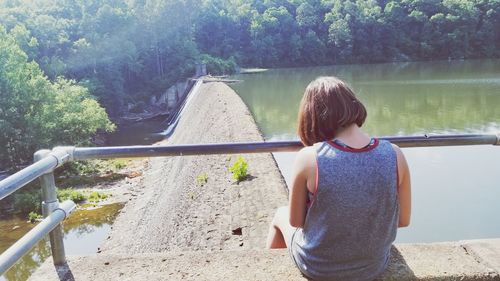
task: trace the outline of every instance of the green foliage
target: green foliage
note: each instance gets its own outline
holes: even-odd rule
[[[194,62],[205,59],[212,74],[231,73],[233,65],[270,67],[353,62],[375,62],[379,61],[490,57],[500,57],[500,2],[496,0],[472,1],[453,0],[447,1],[366,1],[297,0],[291,1],[248,1],[180,0],[110,1],[99,0],[58,3],[43,0],[35,5],[28,1],[0,1],[0,24],[4,25],[27,56],[38,63],[52,81],[61,75],[80,81],[91,81],[90,91],[114,114],[124,110],[126,103],[146,102],[151,94],[158,94],[174,82],[192,75]]]
[[[91,202],[99,202],[99,201],[107,199],[110,196],[107,194],[102,192],[94,191],[89,194],[88,199]]]
[[[201,61],[206,64],[207,71],[209,74],[216,75],[230,74],[234,73],[237,66],[236,62],[235,62],[233,57],[232,57],[228,59],[227,60],[215,57],[205,54],[204,54],[200,56]]]
[[[500,3],[496,0],[472,1],[422,1],[418,0],[396,1],[328,1],[324,0],[258,1],[170,0],[166,1],[75,1],[65,5],[45,1],[34,5],[23,1],[0,4],[0,23],[5,25],[28,56],[38,62],[52,80],[62,74],[78,80],[92,80],[98,86],[94,93],[111,108],[122,107],[124,99],[136,100],[136,93],[155,88],[153,81],[172,82],[187,75],[200,53],[212,57],[207,63],[214,64],[214,74],[222,63],[216,59],[229,60],[232,56],[236,64],[258,66],[285,66],[327,63],[388,61],[396,59],[415,59],[499,56]],[[313,52],[321,55],[322,61],[310,55],[309,45],[316,40],[312,34],[321,42]]]
[[[101,167],[97,161],[73,161],[64,165],[64,174],[67,176],[88,176],[96,174],[100,172],[101,171]]]
[[[43,218],[43,216],[36,212],[33,212],[33,211],[28,214],[28,219],[31,223],[35,223],[38,220]]]
[[[87,196],[82,192],[71,188],[66,188],[68,189],[58,189],[57,192],[57,197],[59,201],[71,200],[75,202],[76,203],[80,203],[86,200]]]
[[[235,162],[230,168],[229,170],[230,170],[234,179],[239,182],[244,180],[247,178],[248,174],[248,164],[245,159],[241,156],[239,156]]]
[[[14,200],[13,207],[16,213],[21,214],[27,214],[31,212],[41,213],[41,197],[40,192],[34,191],[32,192],[23,192],[14,194]]]
[[[109,132],[114,130],[115,126],[111,123],[104,109],[100,106],[98,102],[90,97],[87,89],[78,85],[74,82],[58,78],[54,85],[56,92],[55,98],[53,104],[45,104],[44,109],[44,114],[42,117],[40,125],[44,124],[47,139],[47,143],[55,143],[56,141],[63,144],[86,145],[90,144],[90,137],[100,130]]]
[[[198,175],[196,179],[199,185],[203,186],[204,185],[208,182],[208,175],[207,173],[203,173],[199,175]]]
[[[35,62],[28,62],[28,57],[16,42],[16,36],[7,33],[4,28],[0,26],[0,103],[2,107],[0,111],[0,146],[5,147],[0,152],[0,161],[10,167],[23,163],[32,158],[32,153],[39,148],[67,144],[88,144],[91,137],[99,130],[111,131],[115,127],[109,120],[105,111],[97,102],[90,97],[87,90],[71,81],[60,78],[54,83],[50,82]]]
[[[128,160],[124,159],[112,159],[114,160],[110,160],[109,159],[110,163],[115,170],[120,170],[128,166]]]
[[[93,160],[73,161],[68,163],[63,166],[62,174],[67,177],[76,176],[96,176],[100,174],[111,172],[115,173],[124,168],[127,167],[129,161],[125,159],[113,159],[109,160]]]

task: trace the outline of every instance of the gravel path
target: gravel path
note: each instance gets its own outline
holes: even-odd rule
[[[126,253],[130,254],[171,251],[256,249],[264,247],[268,226],[277,207],[286,204],[285,183],[271,154],[248,154],[242,156],[248,161],[250,179],[236,184],[228,170],[239,155],[193,156],[152,158],[135,189],[140,192],[124,208],[116,220],[109,238],[100,250],[104,253]],[[167,144],[187,144],[248,141],[263,141],[262,137],[247,107],[232,89],[223,83],[207,83],[202,85]],[[208,182],[202,186],[196,178],[205,172],[208,176]]]

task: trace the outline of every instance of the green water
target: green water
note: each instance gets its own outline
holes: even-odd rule
[[[398,135],[462,133],[500,133],[500,60],[475,60],[471,61],[400,63],[369,65],[352,65],[271,70],[267,72],[248,75],[239,75],[234,78],[245,81],[231,85],[239,94],[250,109],[266,139],[295,139],[297,113],[300,99],[307,84],[316,77],[324,75],[336,75],[349,83],[367,108],[368,116],[364,127],[367,132],[375,136]],[[500,195],[500,174],[497,169],[500,158],[500,147],[488,146],[463,146],[435,148],[404,148],[412,172],[413,206],[411,227],[398,231],[397,242],[425,242],[500,237],[499,199]],[[285,178],[289,182],[294,153],[276,153],[275,157]]]
[[[154,143],[163,139],[164,137],[158,133],[163,131],[167,125],[165,124],[164,120],[153,119],[134,123],[126,125],[117,126],[116,130],[113,133],[109,134],[105,137],[106,139],[104,146],[119,146],[142,145],[149,145]]]
[[[64,240],[66,255],[89,255],[96,254],[99,246],[105,240],[109,233],[113,221],[119,211],[124,206],[121,204],[110,204],[97,209],[87,210],[78,210],[63,222]],[[0,276],[0,281],[22,281],[27,280],[30,276],[46,259],[51,258],[51,252],[48,236],[41,241],[2,276]],[[32,229],[35,225],[28,222],[24,218],[12,217],[14,218],[0,220],[0,232],[2,235],[0,241],[0,253],[4,251],[13,244],[27,232]]]

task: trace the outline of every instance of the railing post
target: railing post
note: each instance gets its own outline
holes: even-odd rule
[[[59,202],[57,198],[57,195],[53,171],[45,174],[40,177],[40,182],[42,190],[42,213],[44,217],[49,216],[55,209],[59,208]],[[60,223],[59,225],[52,230],[49,235],[50,239],[51,248],[53,259],[54,265],[63,265],[66,261],[65,252],[63,240],[63,236],[62,227]],[[36,162],[48,156],[52,152],[49,150],[38,150],[34,155],[34,161]]]

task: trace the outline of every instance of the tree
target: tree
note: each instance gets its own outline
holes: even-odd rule
[[[1,106],[0,111],[0,146],[5,147],[0,152],[0,159],[4,166],[11,167],[23,163],[32,159],[32,153],[42,147],[50,147],[57,144],[64,144],[68,145],[88,143],[91,137],[99,130],[111,131],[114,127],[108,118],[103,108],[94,100],[90,97],[86,89],[62,78],[54,84],[49,81],[35,62],[28,62],[28,56],[18,45],[13,35],[7,33],[4,27],[0,25],[0,102]]]

